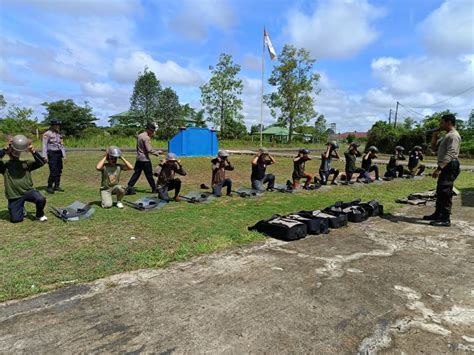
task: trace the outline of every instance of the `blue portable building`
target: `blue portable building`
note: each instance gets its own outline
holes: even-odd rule
[[[216,156],[218,151],[218,141],[216,132],[207,128],[188,127],[190,128],[181,128],[179,133],[176,134],[172,139],[168,141],[168,151],[176,154],[180,157],[203,156]]]

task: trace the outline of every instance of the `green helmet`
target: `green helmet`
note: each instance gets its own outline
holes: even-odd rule
[[[12,149],[17,152],[23,152],[27,151],[30,143],[29,142],[27,138],[23,135],[17,135],[13,137],[11,145]]]

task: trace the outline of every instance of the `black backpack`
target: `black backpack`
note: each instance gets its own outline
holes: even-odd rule
[[[315,210],[313,211],[301,211],[297,213],[303,217],[312,218],[317,218],[326,220],[329,228],[334,229],[340,228],[348,225],[348,220],[347,215],[343,214],[334,214],[322,212],[319,210]]]
[[[316,235],[329,233],[328,219],[310,216],[302,216],[299,214],[290,214],[285,217],[291,219],[296,220],[306,225],[308,234],[312,234]]]
[[[383,205],[380,204],[378,200],[372,200],[370,201],[365,203],[361,203],[360,206],[365,209],[368,215],[368,217],[374,217],[378,216],[383,215]]]
[[[336,204],[325,209],[324,211],[332,214],[339,215],[346,214],[349,222],[358,223],[362,222],[368,219],[368,214],[364,208],[360,206],[360,199],[350,202],[336,202]]]
[[[297,240],[303,238],[307,235],[307,228],[305,224],[293,219],[285,218],[275,214],[272,218],[266,220],[262,220],[256,223],[254,226],[248,227],[248,230],[253,231],[257,231],[271,237],[282,240],[289,241]]]

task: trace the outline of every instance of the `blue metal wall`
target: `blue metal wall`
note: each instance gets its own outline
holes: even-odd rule
[[[168,142],[168,152],[176,153],[179,157],[202,156],[216,156],[218,151],[218,142],[216,132],[212,131],[207,128],[202,128],[190,127],[182,130],[170,140]]]

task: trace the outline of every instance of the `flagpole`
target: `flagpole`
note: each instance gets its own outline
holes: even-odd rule
[[[264,70],[265,66],[264,63],[265,63],[264,59],[265,55],[265,25],[264,27],[263,45],[262,56],[262,75],[261,96],[261,103],[260,124],[260,147],[263,147],[263,106],[264,86]]]

